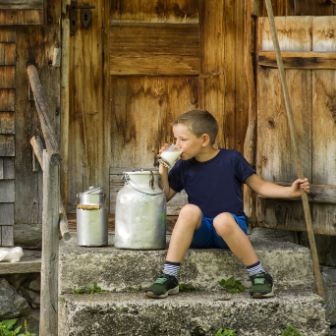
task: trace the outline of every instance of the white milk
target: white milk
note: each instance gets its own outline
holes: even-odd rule
[[[159,159],[160,163],[161,163],[168,168],[171,168],[175,163],[181,154],[181,151],[177,150],[167,150],[163,152],[162,152],[160,157]]]

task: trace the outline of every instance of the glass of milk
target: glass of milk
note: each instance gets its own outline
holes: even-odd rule
[[[165,150],[161,153],[159,158],[158,159],[159,162],[164,166],[168,168],[171,168],[176,162],[180,156],[182,152],[181,150],[177,148],[174,144],[172,144]]]

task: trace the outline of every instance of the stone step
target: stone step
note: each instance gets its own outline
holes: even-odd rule
[[[77,246],[75,235],[71,240],[60,244],[59,286],[61,294],[72,293],[74,289],[85,286],[91,283],[97,283],[102,289],[115,292],[137,291],[150,285],[155,277],[161,271],[167,250],[146,251],[142,250],[121,250],[113,247],[113,237],[110,237],[110,245],[106,247],[91,248]],[[266,270],[271,273],[274,279],[276,289],[300,288],[310,290],[314,289],[314,283],[310,253],[307,248],[288,242],[252,237],[252,242]],[[218,288],[218,281],[224,278],[233,277],[244,281],[248,279],[244,267],[230,252],[216,249],[189,249],[181,269],[180,282],[189,284],[199,289],[214,290]]]
[[[262,300],[251,299],[247,293],[235,294],[230,298],[223,292],[203,292],[183,293],[160,300],[145,298],[142,293],[116,293],[83,295],[65,294],[60,297],[59,306],[59,335],[84,336],[97,335],[101,336],[120,335],[145,336],[167,335],[171,336],[184,335],[214,335],[219,328],[233,328],[239,336],[278,336],[290,324],[296,327],[305,336],[317,336],[328,335],[328,326],[325,320],[325,313],[322,301],[317,295],[305,292],[291,292],[279,292],[276,297]]]

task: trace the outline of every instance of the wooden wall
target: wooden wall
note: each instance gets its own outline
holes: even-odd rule
[[[336,228],[335,224],[336,212],[335,202],[336,198],[336,117],[335,112],[336,80],[336,62],[335,58],[336,46],[335,38],[336,32],[336,17],[330,16],[316,17],[307,16],[303,17],[276,17],[276,24],[281,51],[285,51],[283,56],[287,79],[292,103],[299,150],[298,154],[305,174],[313,185],[310,195],[314,228],[316,233],[332,235],[336,235]],[[258,108],[257,151],[257,171],[265,178],[272,181],[289,183],[296,178],[293,161],[293,154],[280,83],[268,21],[266,18],[259,18],[258,23],[258,69],[257,104]],[[303,213],[301,203],[297,201],[286,201],[264,200],[259,199],[257,203],[257,217],[259,225],[290,230],[305,230]]]
[[[0,225],[12,225],[15,245],[33,247],[39,247],[41,242],[41,216],[42,212],[41,203],[42,198],[41,173],[36,162],[37,171],[33,166],[32,152],[29,140],[34,135],[41,135],[39,124],[36,113],[35,104],[29,88],[26,67],[28,62],[34,62],[38,69],[42,83],[47,93],[50,116],[59,135],[60,99],[59,84],[60,68],[51,67],[54,48],[59,43],[60,1],[45,1],[16,1],[12,4],[0,0],[0,59],[1,63],[0,112]]]

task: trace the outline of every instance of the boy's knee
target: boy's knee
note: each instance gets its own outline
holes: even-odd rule
[[[226,213],[222,213],[213,219],[213,225],[217,234],[221,236],[227,236],[233,233],[237,228],[237,224],[235,220],[231,214],[224,212]]]
[[[179,215],[179,217],[190,220],[190,221],[195,222],[200,222],[202,217],[202,212],[198,206],[191,204],[185,204],[181,209]]]

